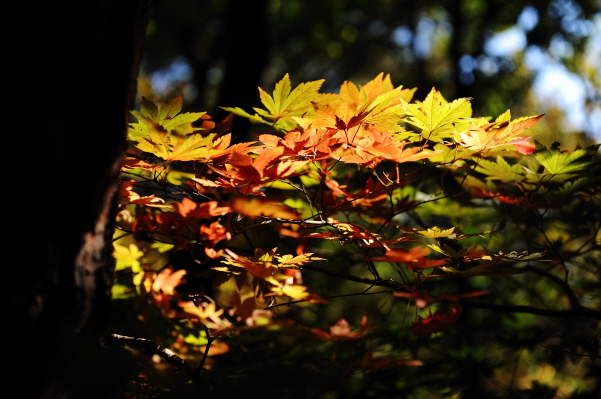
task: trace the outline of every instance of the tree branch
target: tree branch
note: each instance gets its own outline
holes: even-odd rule
[[[479,308],[514,313],[526,313],[556,318],[563,318],[586,317],[592,318],[597,320],[601,320],[601,311],[594,310],[583,306],[575,307],[571,309],[563,310],[546,309],[522,305],[512,306],[491,304],[487,303],[474,302],[467,300],[460,300],[460,305],[467,307]]]
[[[201,373],[201,369],[196,369],[181,358],[172,351],[148,339],[125,336],[117,334],[110,334],[109,339],[114,342],[122,345],[126,345],[132,347],[141,348],[159,356],[166,361],[175,367],[184,371],[191,379],[193,381],[200,386],[207,389],[213,389],[203,377]]]

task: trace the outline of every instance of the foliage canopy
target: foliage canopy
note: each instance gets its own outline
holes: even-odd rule
[[[528,131],[543,115],[513,119],[509,110],[494,119],[473,116],[470,97],[448,101],[434,87],[422,101],[413,99],[416,90],[393,86],[388,75],[380,74],[363,86],[344,81],[337,93],[320,93],[321,79],[293,87],[287,74],[276,84],[272,95],[259,88],[262,107],[251,112],[235,107],[225,107],[231,114],[219,124],[204,112],[182,113],[182,96],[160,106],[144,99],[129,130],[129,153],[123,169],[115,245],[117,272],[113,295],[117,307],[129,310],[127,320],[115,322],[116,337],[136,347],[129,335],[147,337],[163,345],[153,350],[199,387],[218,396],[252,390],[293,397],[351,394],[363,397],[423,397],[477,394],[502,398],[516,391],[579,396],[598,390],[600,302],[599,292],[601,233],[598,145],[572,150],[536,145]],[[255,141],[231,145],[230,129],[234,114],[262,127]],[[526,359],[527,369],[516,365],[515,355]],[[259,379],[268,375],[273,382],[262,386]],[[574,320],[570,328],[553,320]],[[543,375],[552,367],[555,379]]]

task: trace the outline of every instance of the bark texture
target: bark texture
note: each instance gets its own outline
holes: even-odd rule
[[[64,4],[52,2],[16,6],[16,16],[20,32],[9,54],[13,55],[10,76],[14,89],[17,117],[10,130],[10,147],[19,160],[9,166],[17,189],[10,194],[8,206],[13,219],[10,250],[18,257],[4,269],[10,283],[4,292],[12,339],[7,342],[13,363],[11,369],[16,378],[25,376],[29,383],[21,388],[20,396],[30,398],[109,398],[111,373],[116,369],[106,362],[102,341],[107,326],[113,268],[112,249],[112,234],[118,173],[122,161],[128,112],[134,100],[142,40],[146,26],[148,0],[94,0]]]

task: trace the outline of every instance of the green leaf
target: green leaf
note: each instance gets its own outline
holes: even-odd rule
[[[236,115],[249,119],[251,123],[257,124],[258,123],[263,123],[267,124],[268,122],[263,119],[258,115],[257,114],[253,115],[250,114],[242,109],[238,107],[219,107],[221,108]]]
[[[179,96],[172,99],[165,105],[160,108],[158,117],[156,122],[162,123],[166,119],[175,117],[181,111],[183,107],[183,96],[181,93]]]
[[[454,133],[458,131],[456,124],[466,124],[465,118],[471,118],[471,105],[468,98],[461,98],[449,103],[443,97],[434,87],[431,91],[422,104],[410,104],[401,100],[404,109],[408,116],[402,120],[422,129],[422,136],[431,140],[438,141],[444,137],[452,137]]]
[[[143,116],[150,119],[157,120],[159,116],[159,112],[158,107],[155,103],[143,97],[142,96],[141,106],[140,104],[141,111]]]
[[[318,91],[324,81],[323,79],[299,84],[294,90],[291,90],[291,85],[289,76],[287,73],[276,85],[272,96],[259,87],[260,97],[265,109],[255,108],[256,114],[252,115],[238,107],[233,108],[229,107],[220,107],[223,109],[248,119],[253,123],[260,123],[271,124],[275,128],[279,130],[290,130],[297,126],[297,122],[292,119],[293,116],[302,116],[313,111],[312,100],[316,99],[319,94]],[[269,122],[263,119],[268,119],[273,122]]]
[[[196,113],[186,113],[180,114],[170,119],[164,120],[160,125],[167,130],[172,130],[177,129],[182,134],[189,134],[203,129],[199,128],[196,128],[191,125],[194,122],[200,119],[207,112],[198,112]]]
[[[593,162],[584,158],[587,156],[592,157],[599,148],[600,144],[595,145],[585,148],[572,151],[560,151],[559,143],[555,142],[550,149],[543,151],[537,152],[535,156],[538,161],[543,165],[548,173],[555,174],[560,174],[571,173],[585,169]]]
[[[291,93],[291,84],[288,73],[277,83],[273,92],[273,97],[260,88],[259,88],[261,100],[270,113],[260,112],[256,109],[259,113],[265,117],[276,120],[286,116],[301,116],[307,109],[312,109],[311,100],[315,98],[324,80],[313,81],[299,84]]]
[[[524,170],[521,165],[518,164],[510,165],[502,156],[498,155],[495,162],[490,160],[484,159],[480,160],[476,168],[477,172],[487,175],[487,180],[499,180],[505,182],[521,181]]]
[[[207,112],[202,112],[178,114],[181,110],[183,102],[183,98],[181,95],[169,101],[164,107],[158,107],[152,102],[143,98],[141,104],[141,112],[131,111],[131,114],[136,117],[138,121],[129,125],[128,130],[128,140],[137,141],[145,137],[147,138],[157,126],[168,133],[176,129],[183,135],[193,133],[202,130],[193,126],[192,123],[200,119]]]

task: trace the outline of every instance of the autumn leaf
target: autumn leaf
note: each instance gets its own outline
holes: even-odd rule
[[[145,152],[151,153],[167,161],[208,161],[213,158],[221,156],[230,151],[226,149],[219,148],[221,143],[217,140],[215,134],[210,134],[206,136],[198,134],[187,135],[180,131],[174,130],[165,130],[159,126],[152,124],[149,128],[148,134],[137,139],[136,147]]]
[[[457,129],[456,125],[465,124],[465,118],[471,118],[471,105],[468,98],[461,98],[449,103],[443,97],[434,87],[425,99],[421,104],[411,104],[402,100],[403,107],[407,115],[403,120],[422,130],[421,134],[424,139],[441,142],[443,138],[453,137],[453,134]]]
[[[210,180],[202,178],[193,178],[193,180],[204,186],[213,187],[222,187],[233,188],[238,190],[245,194],[265,195],[259,190],[269,183],[286,177],[294,174],[310,161],[283,161],[278,158],[283,152],[283,148],[277,147],[261,153],[257,158],[245,153],[233,152],[227,166],[218,166],[210,165],[211,169],[220,175],[216,180]]]
[[[313,333],[323,340],[332,341],[345,341],[358,339],[364,336],[369,330],[367,326],[367,317],[365,315],[361,321],[360,328],[357,330],[351,330],[348,322],[343,318],[339,318],[330,328],[330,333],[317,329],[311,329],[312,334]]]
[[[143,137],[147,137],[156,126],[165,131],[177,130],[184,135],[193,133],[202,129],[191,125],[207,113],[205,112],[179,114],[182,108],[183,100],[183,96],[181,95],[169,101],[164,107],[159,107],[145,98],[142,99],[141,106],[141,112],[131,111],[138,121],[129,125],[128,132],[128,139],[135,141]]]
[[[214,221],[209,225],[201,224],[199,230],[200,236],[208,241],[204,245],[215,246],[219,241],[226,240],[231,240],[231,233],[227,231],[227,229],[218,222],[220,221]]]
[[[142,102],[141,112],[131,111],[138,121],[129,125],[128,134],[128,139],[132,141],[139,150],[153,154],[169,162],[174,161],[202,161],[206,162],[212,159],[225,156],[234,150],[242,151],[252,143],[240,143],[228,148],[231,138],[230,133],[219,136],[216,132],[203,134],[197,133],[204,130],[211,131],[215,126],[214,122],[206,120],[206,112],[179,114],[182,106],[182,95],[172,100],[166,105],[160,108],[145,98]],[[192,124],[203,118],[202,127],[196,127]],[[221,132],[230,124],[226,122],[217,131]]]
[[[153,165],[139,159],[131,157],[126,157],[126,158],[122,166],[121,170],[124,171],[140,168],[141,169],[153,171],[160,171],[164,170],[164,165]]]
[[[296,256],[290,255],[276,256],[278,263],[278,267],[283,268],[301,268],[304,264],[318,260],[326,260],[326,259],[314,256],[313,257],[313,253],[306,253]]]
[[[155,278],[152,287],[155,292],[159,292],[168,295],[174,295],[175,291],[175,287],[183,282],[182,278],[188,272],[184,269],[183,269],[174,272],[172,267],[169,267],[162,270]]]
[[[327,224],[337,229],[341,233],[311,233],[306,235],[305,237],[310,237],[328,239],[339,239],[344,240],[350,238],[359,239],[364,244],[369,246],[377,242],[380,242],[377,234],[371,232],[367,229],[359,225],[352,223],[343,223],[333,219],[329,219]],[[386,247],[385,244],[379,244],[377,245]]]
[[[410,289],[408,292],[400,291],[394,292],[393,295],[397,297],[403,297],[413,299],[417,308],[422,309],[428,307],[431,303],[442,302],[446,303],[446,311],[440,309],[433,314],[429,309],[429,316],[424,318],[419,315],[416,321],[412,324],[411,328],[417,335],[427,336],[442,330],[442,325],[452,323],[458,320],[462,313],[462,309],[458,302],[462,298],[469,298],[488,294],[488,291],[480,291],[457,295],[449,294],[444,294],[434,297],[426,293]]]
[[[133,190],[134,186],[137,181],[132,180],[121,182],[120,187],[120,193],[121,199],[127,202],[134,204],[145,205],[150,207],[163,208],[171,208],[171,205],[164,204],[165,201],[161,198],[153,196],[155,194],[148,196],[141,196]]]
[[[342,161],[348,163],[359,163],[372,168],[384,159],[392,161],[396,163],[412,162],[429,158],[438,154],[439,151],[432,151],[419,147],[404,148],[409,142],[398,140],[391,135],[386,133],[382,133],[374,129],[372,129],[364,134],[358,135],[354,143],[356,153],[341,157]]]
[[[544,166],[546,171],[551,174],[565,174],[580,171],[590,166],[592,163],[594,155],[598,150],[601,144],[597,144],[589,147],[571,151],[561,151],[558,142],[552,144],[552,148],[548,149],[544,148],[544,151],[539,151],[535,156],[538,161]]]
[[[319,296],[315,294],[309,293],[306,286],[301,285],[297,284],[289,284],[285,282],[281,282],[274,278],[268,278],[265,280],[272,284],[270,288],[271,292],[265,295],[266,297],[273,296],[286,296],[290,298],[295,301],[306,301],[312,303],[328,303],[324,299]]]
[[[405,264],[410,269],[418,268],[420,269],[444,266],[449,263],[449,259],[440,259],[438,260],[425,258],[431,251],[425,247],[415,247],[410,250],[400,249],[393,249],[386,251],[385,256],[373,258],[374,261],[384,261]]]
[[[114,250],[113,255],[116,260],[116,266],[115,270],[120,270],[128,268],[132,268],[131,269],[133,273],[138,273],[142,271],[141,266],[139,259],[144,255],[144,252],[140,250],[135,244],[131,243],[127,247],[118,244],[114,244]]]
[[[214,270],[240,273],[240,269],[246,270],[259,279],[264,279],[276,273],[278,269],[272,261],[275,253],[275,249],[268,252],[263,251],[260,249],[256,249],[253,257],[247,257],[235,254],[232,250],[226,249],[227,255],[222,262],[223,263],[234,267],[225,268],[214,268]]]
[[[444,237],[451,237],[455,235],[453,233],[456,227],[452,227],[446,230],[442,230],[438,227],[434,226],[435,227],[429,228],[426,230],[421,230],[413,228],[403,228],[404,230],[413,234],[427,238],[431,238],[434,239]]]
[[[239,108],[221,107],[224,109],[237,115],[247,118],[252,122],[273,124],[274,127],[281,130],[289,130],[294,128],[297,124],[289,117],[296,116],[300,116],[312,110],[311,100],[315,98],[324,80],[320,80],[309,82],[299,84],[293,91],[291,88],[291,81],[287,73],[276,85],[272,96],[259,87],[260,98],[265,109],[257,108],[253,109],[258,113],[253,116]],[[265,121],[263,118],[270,120],[271,122]]]
[[[224,313],[224,309],[217,309],[217,305],[213,302],[206,303],[203,303],[199,306],[187,306],[182,309],[190,315],[196,317],[201,324],[203,324],[209,328],[221,331],[225,330],[231,327],[233,324],[223,317]]]
[[[218,202],[212,201],[197,203],[186,197],[184,197],[181,202],[174,202],[173,205],[175,211],[184,217],[188,218],[207,219],[217,216],[222,216],[232,212],[232,208],[226,206],[220,208]]]
[[[526,141],[532,137],[519,136],[520,133],[529,128],[544,116],[542,115],[524,117],[510,122],[506,120],[499,121],[482,125],[473,125],[464,131],[458,134],[460,144],[469,149],[480,151],[488,150],[508,145],[513,145],[517,150],[523,154],[528,154],[534,152],[534,146]]]
[[[299,219],[299,214],[291,208],[289,206],[281,204],[273,200],[269,200],[259,197],[237,197],[232,200],[231,205],[232,210],[240,214],[251,218],[255,218],[260,216],[272,218],[291,219]]]
[[[399,124],[405,112],[401,103],[401,99],[409,100],[415,90],[403,89],[401,85],[395,89],[390,80],[390,76],[380,73],[377,77],[363,86],[358,87],[351,82],[346,81],[341,85],[339,94],[320,94],[313,103],[315,110],[313,114],[301,117],[292,117],[303,129],[313,128],[318,129],[334,129],[348,132],[348,130],[367,124],[373,129],[383,132],[390,133],[405,131]]]
[[[243,320],[247,318],[252,315],[252,313],[256,306],[256,299],[254,296],[248,297],[243,300],[242,299],[238,291],[234,291],[230,299],[230,303],[232,307],[227,313],[241,320]]]

